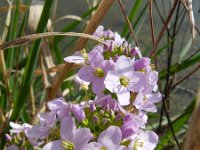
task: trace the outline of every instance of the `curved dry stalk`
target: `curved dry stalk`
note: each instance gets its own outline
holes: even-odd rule
[[[156,47],[157,49],[158,44],[161,39],[162,35],[163,37],[164,32],[166,29],[170,20],[171,20],[171,18],[177,5],[180,0],[175,0],[173,4],[173,7],[172,7],[166,20],[164,23],[164,24],[159,34],[157,39],[156,40],[154,45],[151,51],[153,51],[151,52],[155,51]]]
[[[22,4],[20,4],[19,7],[19,11],[23,13],[27,11],[29,8],[29,6]],[[0,12],[8,12],[10,8],[10,7],[11,6],[3,6],[5,7],[0,7]],[[12,5],[11,9],[16,9],[16,8],[15,4],[13,7]]]
[[[99,24],[103,19],[112,5],[115,0],[102,0],[99,6],[96,11],[93,15],[89,22],[84,31],[85,34],[92,34],[96,29]],[[77,43],[77,44],[74,49],[75,50],[80,50],[84,48],[88,40],[89,39],[84,38],[80,38]]]
[[[46,71],[48,73],[56,73],[54,72],[58,73],[61,73],[64,68],[65,64],[66,63],[61,63],[63,64],[60,64],[51,68],[47,68]],[[74,64],[72,68],[74,70],[78,68],[81,68],[83,66],[80,64]],[[41,75],[42,74],[42,70],[40,69],[36,69],[34,73],[36,75]]]
[[[132,26],[127,15],[126,14],[125,9],[121,1],[122,0],[118,0],[118,2],[122,11],[123,14],[126,20],[131,32],[130,32],[132,37],[133,37],[134,40],[137,47],[139,47],[139,44],[135,36],[135,34]]]
[[[84,22],[87,23],[87,21],[83,19],[79,16],[73,15],[66,15],[64,16],[63,16],[59,18],[53,22],[53,25],[63,20],[68,19],[75,20],[80,22]]]
[[[106,45],[108,45],[108,43],[107,43],[101,39],[97,37],[87,34],[82,33],[70,32],[47,32],[45,33],[41,33],[29,35],[19,38],[18,38],[15,40],[10,42],[6,42],[0,45],[0,50],[2,50],[15,47],[24,45],[25,44],[35,40],[41,38],[52,36],[69,36],[80,37],[94,40]]]

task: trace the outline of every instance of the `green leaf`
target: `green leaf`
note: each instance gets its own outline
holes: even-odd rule
[[[179,58],[180,62],[181,61],[183,60],[185,56],[188,52],[190,49],[192,45],[192,39],[191,37],[189,41],[188,39],[188,41],[184,47],[181,51]]]
[[[174,130],[175,134],[176,133],[179,131],[183,128],[183,125],[187,123],[192,113],[194,107],[195,101],[194,99],[190,104],[185,110],[183,114],[181,115],[176,119],[172,122],[172,126]],[[160,139],[160,141],[156,149],[157,150],[163,150],[164,148],[164,146],[168,145],[168,143],[173,137],[173,136],[170,129],[168,129],[165,133]]]
[[[29,89],[32,79],[33,79],[34,71],[35,70],[38,58],[39,50],[41,39],[39,39],[35,41],[31,50],[30,53],[27,64],[26,66],[24,75],[23,75],[21,88],[17,97],[16,101],[14,101],[14,105],[13,112],[12,112],[10,120],[15,121],[17,118],[21,109],[22,109],[29,93]],[[44,32],[50,15],[53,2],[52,0],[46,0],[44,6],[36,32],[39,33],[40,33]]]
[[[136,18],[136,14],[137,14],[140,7],[142,3],[142,0],[136,0],[133,6],[129,15],[129,19],[131,23],[132,22],[134,18],[135,16]],[[127,24],[124,26],[122,33],[121,34],[122,38],[123,37],[127,34],[128,30],[128,28],[129,28]]]
[[[180,64],[175,64],[171,66],[170,71],[170,75],[172,75],[181,71],[188,68],[188,67],[192,67],[191,66],[196,64],[200,62],[200,55],[196,55],[191,58],[191,59],[184,62]],[[159,75],[160,79],[164,79],[166,76],[166,71],[164,68],[162,71],[161,70]]]

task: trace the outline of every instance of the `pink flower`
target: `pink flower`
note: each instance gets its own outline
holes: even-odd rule
[[[157,103],[161,101],[162,100],[162,96],[159,92],[157,93],[151,93],[146,95],[144,94],[140,91],[137,95],[134,102],[135,107],[140,110],[150,112],[156,112],[157,110],[156,105],[155,107],[154,103]]]
[[[137,92],[139,92],[142,87],[144,87],[145,82],[143,82],[145,77],[145,75],[141,72],[135,72],[133,69],[134,61],[129,58],[125,56],[120,56],[117,61],[113,70],[108,71],[107,75],[104,82],[107,89],[113,93],[116,93],[119,101],[120,105],[126,105],[130,104],[130,91]]]
[[[90,65],[84,67],[79,70],[78,74],[81,79],[88,82],[92,82],[92,86],[93,92],[97,94],[100,93],[101,93],[105,86],[104,84],[104,80],[108,70],[112,69],[113,67],[113,62],[110,60],[104,60],[104,58],[102,54],[98,51],[94,50],[95,51],[91,51],[88,55],[88,58]]]
[[[120,128],[116,126],[111,126],[109,127],[100,134],[97,140],[97,142],[92,142],[88,144],[84,147],[84,150],[98,150],[102,149],[111,150],[126,150],[126,148],[125,147],[120,145],[122,138],[122,134]]]
[[[129,144],[128,149],[129,150],[136,150],[134,149],[141,150],[154,150],[155,146],[156,147],[158,140],[158,136],[152,131],[143,131],[137,135],[133,141]]]
[[[61,129],[60,133],[61,135],[61,140],[58,140],[47,143],[43,148],[43,150],[61,150],[65,149],[82,150],[86,150],[82,148],[88,143],[92,136],[90,129],[86,128],[80,128],[78,129],[76,128],[74,120],[73,121],[72,117],[66,117],[62,119],[61,124]]]

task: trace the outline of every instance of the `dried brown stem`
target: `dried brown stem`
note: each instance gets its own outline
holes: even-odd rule
[[[151,51],[153,51],[151,52],[155,51],[158,45],[158,44],[160,41],[164,33],[167,28],[169,21],[170,21],[175,9],[177,5],[180,0],[175,0],[173,4],[173,6],[170,11],[168,16],[164,23],[164,24],[159,34],[157,39],[156,40],[154,45]]]
[[[125,18],[131,32],[130,32],[132,37],[133,37],[134,40],[137,47],[139,47],[139,44],[135,36],[135,34],[133,28],[127,15],[126,14],[125,9],[121,1],[122,0],[118,0],[118,2],[122,11],[123,14]]]
[[[154,25],[153,21],[152,8],[152,0],[149,0],[149,12],[150,24],[151,30],[151,34],[153,45],[155,44],[154,31]]]
[[[47,32],[43,33],[40,33],[28,35],[20,38],[17,38],[16,40],[8,42],[6,42],[2,44],[0,44],[0,50],[2,50],[15,47],[24,45],[25,44],[35,40],[41,38],[52,36],[63,36],[80,37],[90,39],[97,41],[103,44],[108,45],[108,43],[107,43],[101,39],[95,36],[94,36],[87,34],[83,33],[69,32]]]
[[[54,73],[52,72],[61,73],[63,71],[65,64],[65,63],[61,64],[60,64],[54,67],[46,69],[46,72],[49,73]],[[79,68],[83,66],[84,65],[78,64],[74,64],[72,68],[73,70]],[[40,69],[36,69],[34,73],[36,75],[41,75],[42,74],[42,70]]]
[[[171,88],[172,89],[174,89],[177,85],[181,83],[185,80],[187,79],[197,71],[198,71],[200,67],[200,63],[197,67],[184,77],[175,83]]]
[[[190,127],[188,131],[186,139],[184,145],[183,150],[199,150],[200,148],[200,144],[199,140],[200,136],[200,121],[199,117],[200,111],[200,88],[199,88],[197,96],[196,105],[193,112],[191,121],[189,127]]]
[[[112,5],[115,0],[102,0],[99,6],[96,11],[93,15],[89,22],[84,31],[85,34],[91,34],[95,31],[97,27],[103,19]],[[84,48],[88,40],[89,39],[84,38],[80,38],[77,43],[77,44],[74,49],[76,52],[76,50],[80,50]]]
[[[92,34],[96,29],[99,24],[107,13],[110,8],[112,5],[114,1],[115,0],[102,0],[99,6],[96,11],[91,18],[89,23],[86,27],[84,31],[85,34]],[[63,70],[55,82],[52,88],[49,89],[48,94],[49,99],[51,99],[55,97],[57,92],[61,85],[67,74],[71,69],[73,65],[73,64],[66,63]],[[80,50],[84,48],[88,40],[88,39],[82,37],[78,40],[77,44],[74,49],[76,52],[76,50]]]

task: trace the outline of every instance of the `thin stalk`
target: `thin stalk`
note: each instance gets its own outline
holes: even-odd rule
[[[114,2],[114,0],[102,0],[100,4],[96,11],[93,15],[89,22],[84,31],[84,33],[88,34],[92,34],[95,30],[99,24],[105,16],[110,8]],[[54,98],[57,92],[66,76],[66,75],[73,66],[73,64],[70,64],[66,63],[64,68],[63,70],[55,82],[53,86],[49,91],[48,94],[50,99]],[[86,44],[88,40],[89,39],[81,38],[80,38],[77,43],[77,44],[74,49],[75,50],[79,50],[83,49]]]
[[[131,35],[134,40],[137,47],[139,47],[139,44],[135,36],[135,34],[132,26],[127,15],[126,14],[125,9],[121,1],[122,0],[118,0],[118,2],[119,4],[123,14],[125,18],[131,32]]]

